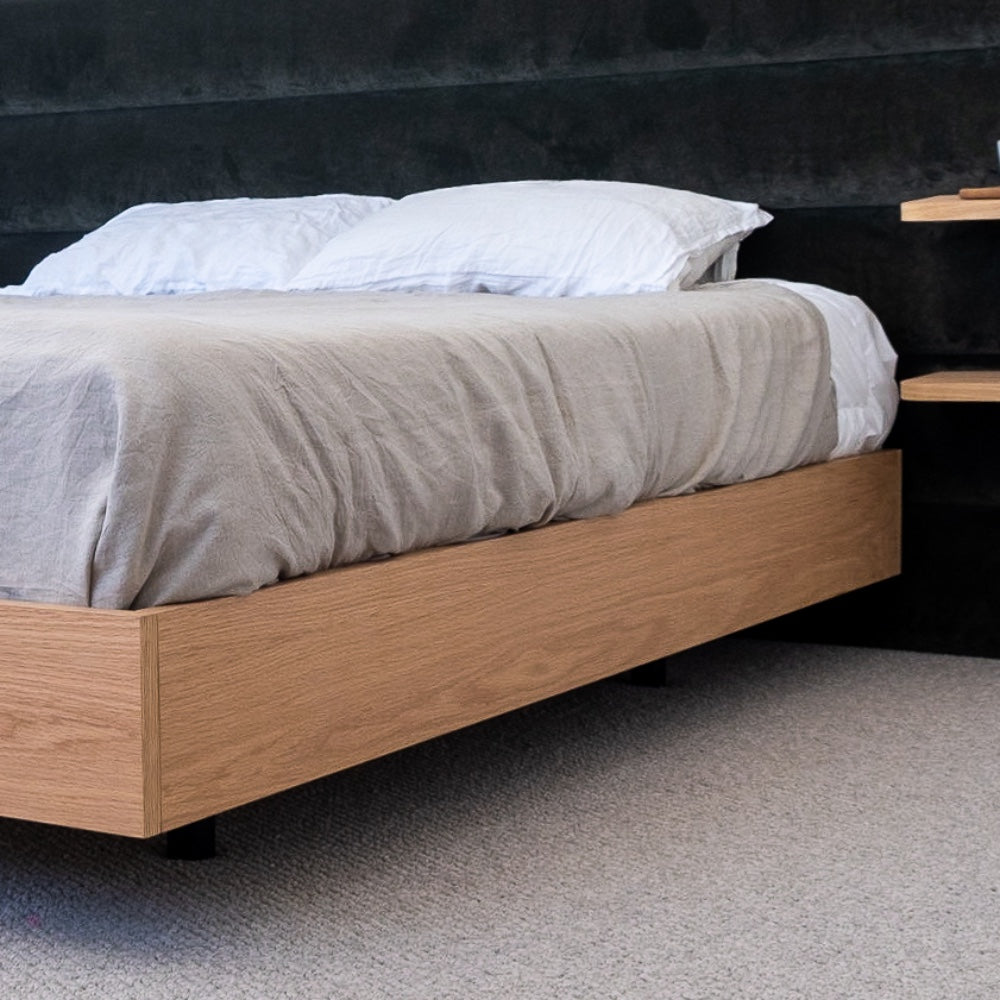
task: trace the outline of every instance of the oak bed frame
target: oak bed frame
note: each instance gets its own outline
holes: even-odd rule
[[[219,812],[610,675],[898,573],[900,552],[900,456],[893,450],[814,465],[765,479],[637,505],[620,515],[556,524],[477,543],[436,548],[289,581],[242,596],[130,612],[0,601],[0,815],[144,838],[177,829],[194,830]]]

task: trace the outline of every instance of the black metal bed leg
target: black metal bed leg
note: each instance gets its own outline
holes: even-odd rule
[[[656,688],[661,688],[669,686],[669,680],[668,669],[664,660],[658,660],[630,669],[620,676],[627,683],[637,686]]]
[[[627,683],[638,686],[653,688],[671,688],[684,685],[689,677],[686,668],[673,657],[668,656],[625,671],[620,677]]]
[[[216,856],[216,818],[214,815],[166,832],[164,854],[168,859],[185,860],[205,860]]]

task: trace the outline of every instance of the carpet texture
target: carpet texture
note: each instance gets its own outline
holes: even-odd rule
[[[219,858],[203,862],[167,861],[142,842],[0,819],[0,995],[15,998],[317,998],[427,1000],[494,998],[684,1000],[997,998],[1000,994],[1000,737],[1000,660],[727,639],[674,657],[663,689],[605,682],[226,814],[219,819]]]

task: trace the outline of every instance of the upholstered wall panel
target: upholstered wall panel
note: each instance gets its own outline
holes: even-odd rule
[[[0,232],[87,229],[134,201],[251,194],[270,195],[340,189],[401,194],[427,186],[526,176],[618,178],[668,184],[754,200],[773,208],[888,205],[935,188],[947,190],[988,180],[997,114],[992,102],[978,101],[956,116],[948,93],[989,93],[996,82],[994,51],[939,53],[920,59],[918,73],[903,56],[767,66],[757,65],[622,76],[396,90],[280,100],[245,101],[0,117],[0,148],[19,152],[0,159]]]
[[[297,0],[204,0],[195,4],[161,0],[0,0],[0,110],[24,113],[253,99],[540,78],[639,73],[733,65],[803,62],[988,47],[1000,43],[1000,0],[906,0],[886,5],[857,0],[509,0]]]

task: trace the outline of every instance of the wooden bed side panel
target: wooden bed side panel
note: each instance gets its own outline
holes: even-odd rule
[[[0,815],[142,837],[160,828],[156,728],[156,687],[152,672],[151,643],[155,643],[155,619],[140,614],[0,601]]]
[[[163,828],[180,825],[580,685],[899,572],[900,460],[893,451],[814,466],[756,482],[636,506],[620,516],[552,525],[491,541],[431,550],[285,583],[247,596],[159,610],[158,618]]]

